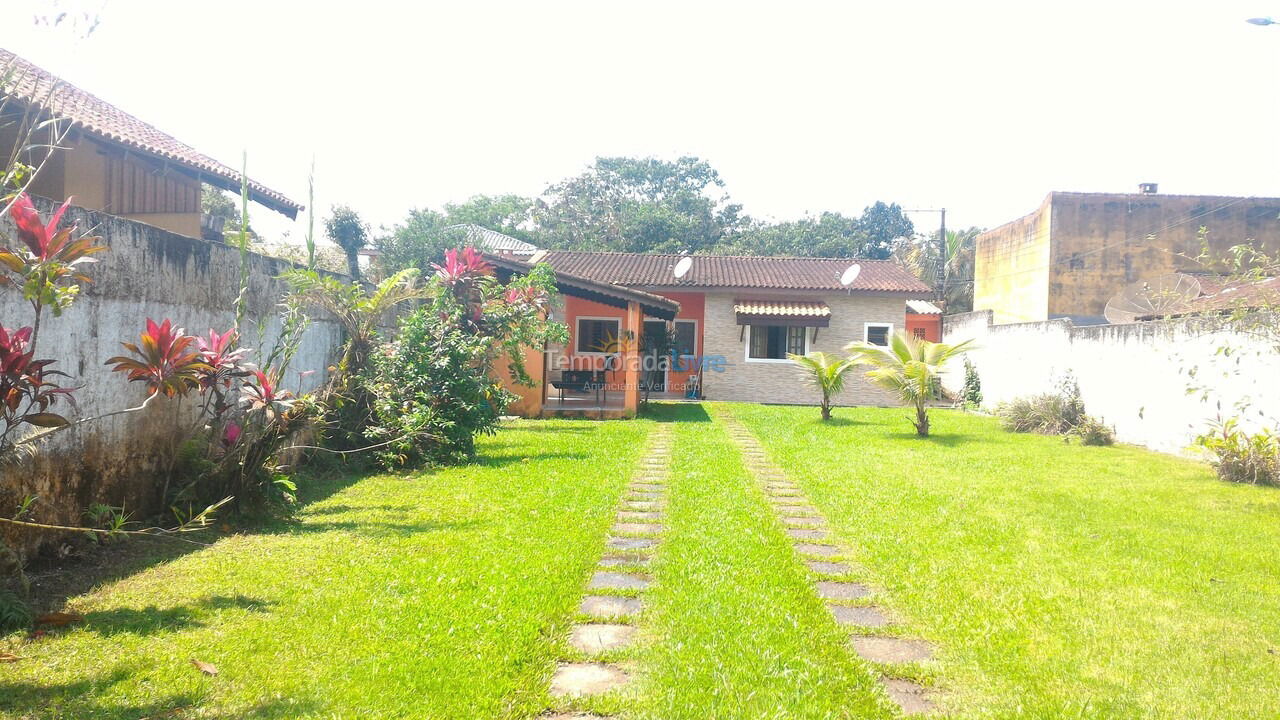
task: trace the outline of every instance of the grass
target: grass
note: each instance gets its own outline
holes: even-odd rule
[[[886,590],[889,606],[907,620],[907,630],[934,642],[940,650],[934,679],[948,690],[948,705],[956,717],[1125,718],[1274,718],[1280,693],[1280,491],[1220,482],[1205,465],[1134,448],[1067,445],[1059,438],[1003,433],[992,419],[948,411],[933,411],[934,437],[918,439],[900,409],[838,409],[833,424],[820,423],[816,409],[737,405],[732,408],[828,517],[836,534],[854,546],[867,579]]]
[[[560,647],[650,423],[545,422],[520,424],[482,442],[480,463],[407,477],[375,475],[346,486],[311,488],[327,497],[304,507],[296,522],[223,538],[214,545],[105,586],[71,601],[86,621],[32,642],[11,635],[0,646],[24,658],[0,667],[0,718],[296,718],[363,717],[398,718],[531,717],[547,706],[546,685]],[[218,676],[204,676],[191,665],[192,658],[218,666]]]

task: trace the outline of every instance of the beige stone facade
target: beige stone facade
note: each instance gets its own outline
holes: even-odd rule
[[[707,400],[714,400],[813,405],[820,399],[816,390],[804,381],[797,368],[788,361],[747,360],[748,332],[738,325],[733,306],[735,298],[742,297],[742,293],[706,293],[703,339],[705,356],[712,365],[716,356],[725,357],[724,373],[709,369],[703,372],[703,391]],[[831,309],[830,326],[825,328],[806,328],[807,351],[841,353],[848,342],[864,340],[867,323],[891,324],[894,332],[902,329],[905,321],[905,303],[901,297],[884,297],[862,294],[790,292],[788,298],[794,300],[817,300],[827,303]],[[840,405],[896,405],[891,396],[868,383],[859,370],[836,401]]]

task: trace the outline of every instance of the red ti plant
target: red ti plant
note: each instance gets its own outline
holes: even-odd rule
[[[262,411],[268,424],[272,423],[278,415],[288,412],[293,407],[294,395],[289,391],[280,389],[278,371],[269,367],[265,372],[260,370],[253,370],[251,374],[253,379],[246,381],[242,388],[241,403],[245,405],[250,413]]]
[[[120,343],[137,357],[115,356],[105,362],[114,365],[113,371],[127,373],[129,382],[139,381],[146,383],[151,395],[162,394],[168,397],[181,396],[201,386],[201,377],[213,370],[196,347],[196,337],[185,334],[182,328],[174,329],[167,318],[159,325],[149,318],[146,322],[146,330],[142,333],[138,344],[124,342]]]
[[[471,247],[467,247],[461,253],[456,249],[451,249],[446,252],[444,266],[433,263],[432,267],[436,269],[436,274],[446,286],[455,289],[460,285],[465,285],[471,283],[480,276],[490,275],[493,269],[491,264],[484,260],[483,255]]]
[[[50,307],[55,317],[71,304],[79,290],[78,283],[87,283],[91,281],[83,271],[82,266],[97,261],[92,255],[105,250],[106,246],[94,244],[101,238],[86,235],[73,239],[77,226],[59,227],[62,216],[70,203],[70,198],[56,211],[47,223],[42,223],[38,212],[27,195],[22,193],[12,204],[10,215],[18,230],[18,238],[25,247],[14,248],[0,247],[0,264],[17,277],[0,276],[0,284],[17,285],[36,311],[36,328],[38,328],[40,311],[45,306]]]
[[[59,397],[64,397],[74,405],[71,388],[62,388],[47,380],[48,376],[66,374],[46,369],[54,362],[48,359],[36,360],[30,345],[33,329],[28,327],[11,330],[0,327],[0,415],[4,422],[0,430],[0,446],[4,446],[11,431],[22,424],[48,428],[67,426],[69,422],[62,416],[49,411]]]

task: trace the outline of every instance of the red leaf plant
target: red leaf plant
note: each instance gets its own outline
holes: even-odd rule
[[[247,376],[250,372],[242,365],[244,358],[250,353],[249,349],[236,347],[235,343],[239,339],[235,327],[221,334],[211,328],[207,337],[195,336],[195,343],[201,357],[208,368],[199,372],[198,378],[202,389],[217,386],[229,388],[234,378]]]
[[[74,407],[73,389],[60,387],[46,378],[53,376],[67,376],[63,373],[46,369],[55,361],[47,359],[37,360],[30,346],[34,328],[24,327],[14,330],[0,327],[0,415],[4,421],[3,436],[18,425],[24,423],[40,427],[58,427],[70,424],[64,417],[48,411],[59,397],[65,397]]]
[[[18,230],[18,238],[27,248],[16,251],[0,246],[0,264],[23,278],[24,291],[41,292],[45,286],[53,286],[63,281],[88,283],[90,280],[78,267],[97,260],[90,255],[106,250],[106,246],[94,244],[100,237],[86,235],[73,239],[77,225],[59,228],[60,221],[70,203],[70,198],[57,209],[47,223],[43,223],[29,196],[20,194],[10,208],[10,215]],[[13,282],[10,278],[0,278],[0,283]]]
[[[293,407],[294,395],[289,391],[279,389],[278,370],[269,367],[266,371],[252,370],[250,379],[246,381],[241,390],[241,403],[246,406],[250,412],[262,411],[268,423],[274,421],[277,415],[285,413]]]
[[[137,357],[115,356],[106,361],[107,365],[115,364],[113,371],[127,373],[129,382],[145,382],[151,394],[163,394],[167,397],[186,395],[190,390],[199,388],[202,375],[210,372],[211,368],[203,356],[195,347],[197,338],[186,334],[182,328],[174,329],[167,318],[159,325],[149,318],[146,321],[146,330],[142,333],[138,344],[124,342],[120,343]]]
[[[455,288],[459,285],[470,283],[479,277],[491,274],[493,268],[474,247],[467,247],[461,253],[456,249],[451,249],[446,252],[444,266],[432,263],[437,275],[448,287]]]

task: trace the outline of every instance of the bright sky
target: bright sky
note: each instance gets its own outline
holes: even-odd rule
[[[305,203],[308,168],[315,157],[318,208],[346,201],[376,225],[394,223],[412,207],[435,207],[476,194],[537,194],[549,183],[578,172],[597,155],[698,155],[719,169],[732,196],[752,215],[786,219],[830,209],[854,214],[879,198],[911,208],[946,206],[950,226],[993,226],[1032,211],[1049,190],[1134,191],[1138,182],[1160,182],[1160,192],[1280,196],[1280,28],[1247,25],[1244,18],[1280,12],[1280,0],[1011,2],[621,2],[407,2],[92,0],[6,1],[0,9],[0,44],[236,168],[247,151],[250,176]],[[85,40],[69,29],[33,27],[31,14],[52,7],[99,10],[101,25]],[[252,217],[261,231],[289,232],[299,243],[305,228],[259,207]],[[916,224],[932,228],[937,214],[920,214]]]

